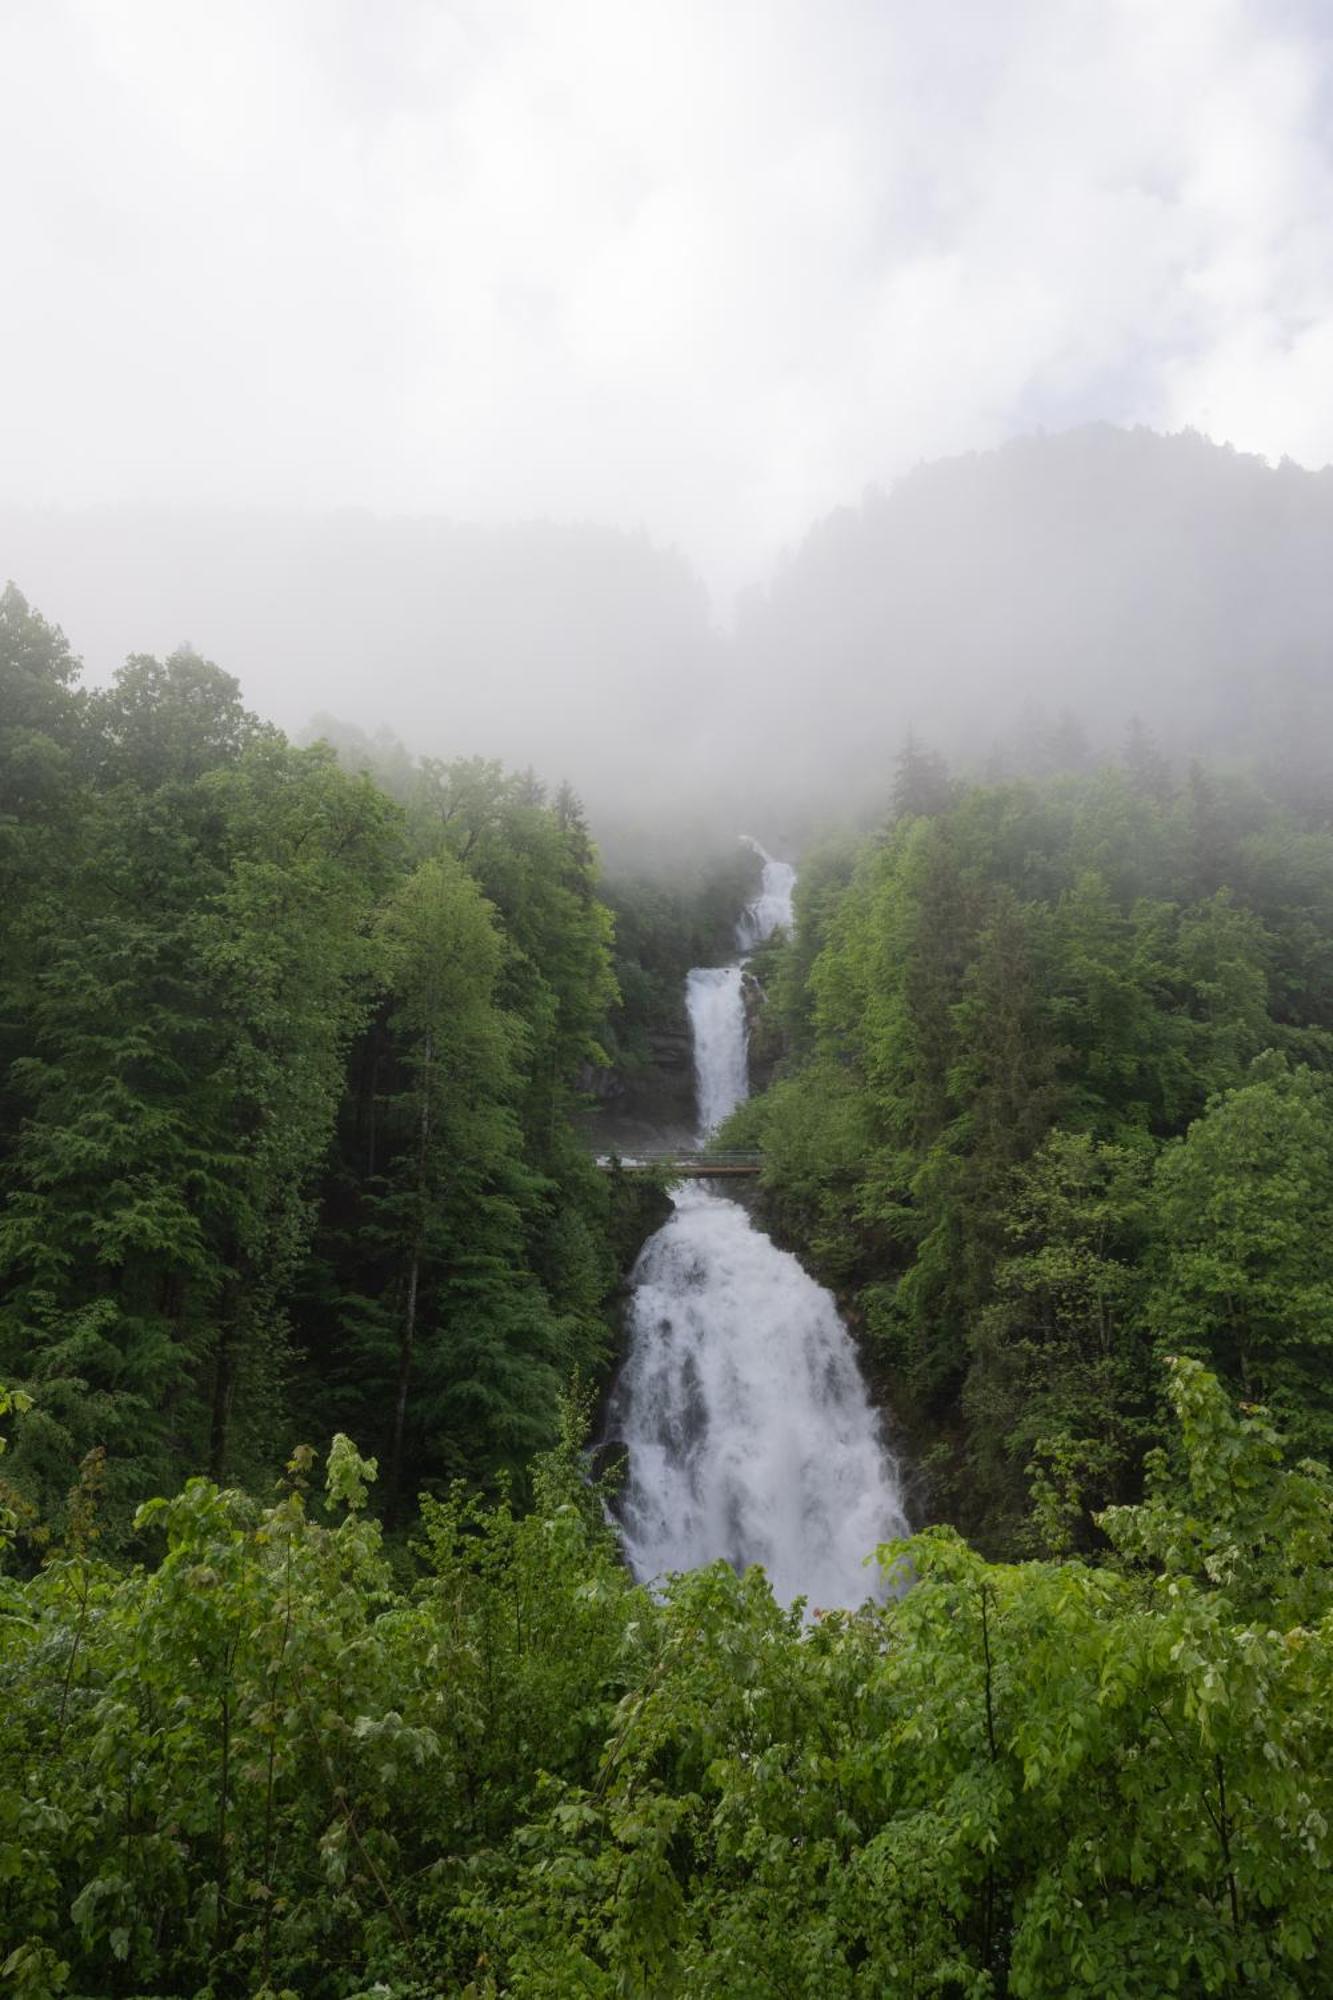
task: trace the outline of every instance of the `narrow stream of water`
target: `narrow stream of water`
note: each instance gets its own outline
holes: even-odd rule
[[[812,1607],[852,1606],[881,1591],[878,1572],[863,1562],[879,1542],[907,1531],[896,1474],[860,1373],[852,1341],[829,1293],[754,1226],[744,1208],[700,1182],[685,1181],[673,1192],[673,1215],[644,1247],[634,1271],[626,1358],[609,1403],[607,1435],[629,1446],[628,1474],[618,1509],[627,1555],[641,1581],[724,1557],[738,1569],[762,1562],[781,1602],[804,1596]],[[701,1142],[748,1094],[743,957],[729,966],[691,970],[687,982]],[[794,869],[760,851],[764,862],[761,891],[737,924],[737,948],[742,955],[790,921]]]

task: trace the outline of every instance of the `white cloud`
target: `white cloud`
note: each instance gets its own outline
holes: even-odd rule
[[[0,323],[0,499],[172,498],[438,509],[483,519],[538,513],[639,524],[680,543],[723,585],[741,581],[822,510],[926,456],[993,443],[1018,428],[1092,417],[1198,427],[1253,449],[1319,463],[1333,456],[1333,188],[1320,115],[1329,59],[1308,16],[1238,0],[939,0],[464,0],[227,0],[10,0],[0,31],[8,114],[0,138],[8,298]]]

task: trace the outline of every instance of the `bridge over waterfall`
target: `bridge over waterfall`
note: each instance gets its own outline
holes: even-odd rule
[[[640,1149],[631,1154],[599,1153],[596,1164],[605,1171],[648,1172],[660,1173],[670,1179],[703,1179],[758,1175],[762,1165],[762,1156],[757,1152],[698,1151],[665,1149]]]

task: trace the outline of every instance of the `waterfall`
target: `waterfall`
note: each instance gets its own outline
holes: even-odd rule
[[[693,968],[687,976],[686,1003],[692,1034],[700,1141],[704,1142],[748,1096],[747,1039],[743,958],[723,967]],[[735,929],[739,952],[746,955],[780,928],[790,928],[795,871],[790,864],[773,859],[757,842],[744,835],[745,843],[763,860],[760,890],[742,913]]]
[[[780,928],[790,929],[793,918],[792,900],[796,877],[795,867],[771,857],[756,840],[744,835],[744,841],[761,859],[763,866],[759,894],[745,909],[737,925],[737,942],[743,954],[750,951]]]
[[[687,977],[686,1002],[692,1033],[700,1141],[705,1141],[748,1095],[747,1032],[743,986],[744,971],[741,963],[721,967],[692,969]]]
[[[852,1606],[882,1591],[882,1582],[864,1560],[879,1542],[907,1531],[895,1475],[845,1327],[830,1294],[753,1225],[743,1207],[695,1181],[684,1181],[673,1191],[673,1215],[645,1246],[633,1273],[626,1358],[609,1402],[607,1435],[628,1446],[628,1475],[617,1509],[628,1560],[641,1581],[724,1557],[739,1570],[761,1562],[780,1601],[804,1597],[812,1607]],[[747,1094],[744,967],[738,963],[689,973],[686,999],[693,1033],[701,1135],[705,1138]],[[765,860],[761,890],[737,923],[737,944],[745,952],[790,922],[794,870],[751,843]]]
[[[850,1338],[829,1293],[754,1227],[740,1205],[689,1181],[675,1191],[673,1216],[644,1248],[635,1271],[627,1359],[612,1398],[609,1428],[629,1447],[629,1476],[619,1509],[627,1556],[641,1581],[724,1557],[738,1569],[762,1562],[781,1602],[802,1595],[815,1607],[853,1606],[878,1591],[878,1575],[863,1562],[878,1542],[906,1531],[905,1518]]]

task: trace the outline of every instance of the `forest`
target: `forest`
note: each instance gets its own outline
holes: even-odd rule
[[[1333,1452],[1333,1294],[1326,1249],[1333,1223],[1333,842],[1324,808],[1300,810],[1242,770],[1194,766],[1177,782],[1142,724],[1132,727],[1120,761],[1086,773],[955,787],[937,756],[910,745],[899,760],[893,810],[872,839],[831,843],[807,856],[797,890],[798,929],[765,969],[783,1075],[734,1117],[729,1142],[761,1145],[771,1217],[851,1311],[928,1490],[921,1499],[998,1555],[1093,1549],[1098,1510],[1137,1495],[1145,1453],[1161,1443],[1168,1418],[1161,1358],[1171,1352],[1201,1359],[1239,1398],[1270,1407],[1296,1449],[1325,1458]]]
[[[133,657],[107,691],[83,694],[62,641],[11,588],[0,612],[7,689],[3,1157],[7,1189],[0,1369],[41,1393],[10,1459],[10,1479],[45,1523],[60,1519],[70,1466],[101,1447],[113,1522],[188,1470],[244,1482],[283,1462],[295,1410],[316,1435],[349,1429],[382,1458],[387,1509],[460,1476],[487,1481],[550,1442],[560,1385],[604,1364],[610,1339],[604,1305],[616,1279],[609,1192],[569,1125],[580,1067],[604,1059],[597,1037],[614,994],[610,916],[595,894],[593,852],[577,801],[481,761],[412,767],[404,800],[340,769],[328,746],[298,750],[243,709],[233,680],[198,656]]]
[[[326,738],[302,748],[246,710],[236,681],[196,652],[133,656],[106,686],[86,687],[64,638],[10,585],[0,600],[0,1446],[0,1977],[14,1994],[416,2000],[429,1996],[1133,1996],[1329,1992],[1333,1799],[1333,1280],[1333,830],[1307,770],[1169,761],[1142,724],[1100,758],[1070,723],[1016,768],[960,774],[909,742],[875,815],[802,853],[794,930],[756,955],[763,1089],[720,1137],[760,1152],[766,1220],[838,1298],[891,1423],[919,1532],[867,1556],[865,1607],[778,1606],[762,1572],[716,1564],[647,1589],[628,1573],[588,1450],[618,1339],[621,1286],[662,1197],[651,1180],[598,1169],[580,1124],[600,1078],[643,1070],[678,1024],[683,971],[726,937],[750,864],[730,851],[669,881],[602,874],[576,794],[486,760],[437,761]]]

